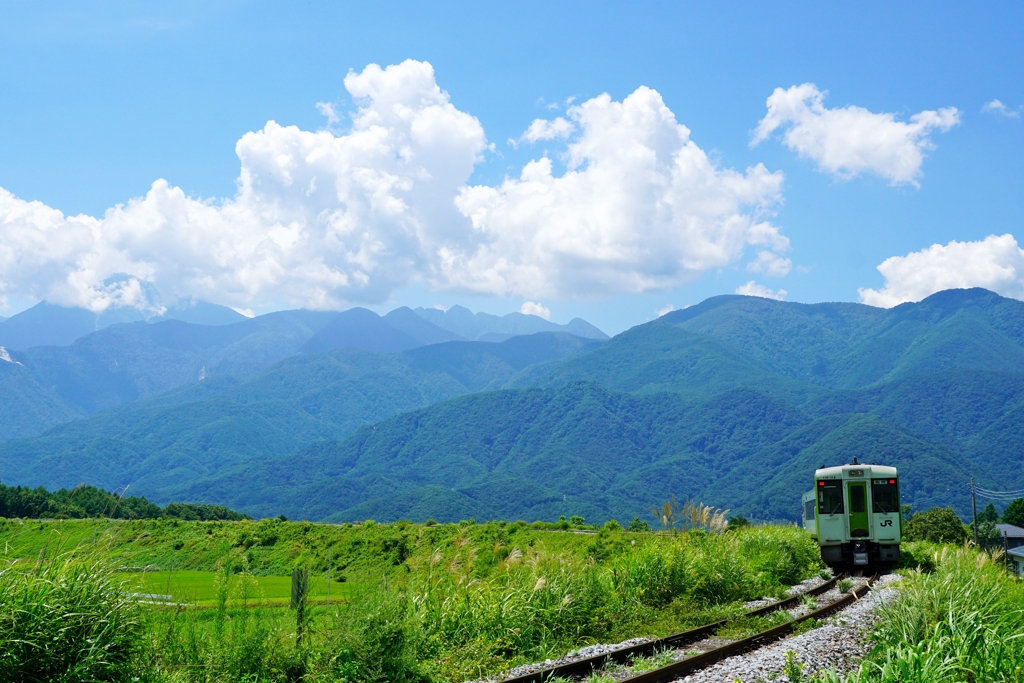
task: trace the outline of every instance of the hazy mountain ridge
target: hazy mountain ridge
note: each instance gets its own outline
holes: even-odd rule
[[[500,344],[481,342],[450,342],[397,354],[381,353],[346,347],[322,354],[302,354],[289,357],[244,382],[230,376],[213,378],[85,419],[61,425],[38,437],[0,444],[0,479],[74,485],[83,480],[103,481],[109,487],[132,482],[157,496],[160,489],[212,473],[223,467],[250,459],[284,455],[314,440],[344,437],[359,426],[486,387],[499,387],[532,363],[580,353],[596,343],[561,333],[516,337]]]
[[[298,361],[286,360],[269,372],[206,398],[193,386],[195,412],[223,416],[223,422],[199,421],[176,436],[182,446],[145,461],[130,452],[134,433],[67,425],[38,438],[0,445],[0,477],[40,479],[60,464],[81,473],[101,452],[88,443],[123,452],[123,472],[138,472],[146,495],[224,504],[251,513],[337,519],[423,517],[448,520],[470,511],[484,517],[527,518],[579,513],[596,520],[645,514],[650,505],[671,495],[697,498],[757,517],[792,517],[811,469],[853,457],[896,464],[903,470],[906,501],[918,506],[965,503],[964,477],[973,475],[992,489],[1024,485],[1024,368],[1020,353],[1024,336],[1024,304],[981,290],[955,290],[888,310],[853,304],[800,305],[739,296],[719,297],[631,329],[600,345],[568,337],[520,337],[504,343],[446,342],[393,354],[371,365],[341,373],[338,385],[316,373],[292,375]],[[377,377],[390,377],[385,393],[363,402],[338,400],[338,394],[356,397]],[[242,447],[206,453],[204,440],[238,441]],[[354,363],[351,350],[316,357]],[[169,408],[164,403],[149,419],[167,424]],[[275,387],[274,381],[309,388],[309,394]],[[190,458],[211,465],[181,469]],[[292,396],[279,405],[273,397]]]
[[[458,304],[446,310],[431,308],[415,308],[415,313],[435,325],[459,335],[464,339],[478,341],[502,341],[512,336],[532,334],[540,332],[566,332],[579,337],[598,340],[607,340],[608,336],[600,330],[584,320],[577,317],[565,325],[556,324],[534,315],[527,315],[515,312],[500,317],[482,312],[474,313]]]
[[[971,471],[994,487],[1024,483],[1022,458],[1009,446],[1020,433],[1024,380],[1010,354],[977,353],[977,349],[1018,349],[1019,329],[1013,324],[1024,305],[983,291],[948,292],[892,312],[849,303],[803,306],[745,297],[724,297],[630,330],[590,352],[562,362],[533,382],[539,388],[467,397],[429,407],[361,430],[341,443],[324,444],[298,454],[309,471],[320,472],[325,481],[278,487],[253,464],[251,487],[265,491],[252,510],[291,509],[293,514],[356,520],[366,510],[387,511],[389,501],[407,501],[382,518],[396,518],[415,508],[441,520],[447,503],[504,517],[577,512],[602,516],[643,513],[658,496],[692,496],[756,516],[791,516],[808,470],[851,457],[896,463],[906,471],[906,501],[919,506],[951,503],[964,506],[963,472]],[[830,379],[835,386],[852,384],[850,373],[813,373],[814,364],[865,355],[880,337],[897,349],[883,356],[855,389],[822,387]],[[510,507],[494,506],[467,493],[492,489],[500,477],[507,488],[510,478],[543,488],[544,504],[526,499]],[[510,432],[500,427],[511,412],[508,400],[538,403],[522,414],[520,428],[497,467],[487,456]],[[742,425],[761,424],[774,410],[790,411],[786,429],[767,439],[742,438]],[[540,417],[564,402],[563,392],[585,386],[599,400],[582,400],[551,424]],[[784,340],[799,363],[772,355],[763,337]],[[198,497],[227,493],[215,478],[187,490]],[[618,463],[595,484],[587,474],[610,464]],[[611,405],[644,405],[624,416],[608,409]],[[523,453],[532,453],[529,468],[510,465]],[[804,344],[792,329],[810,329]],[[672,421],[689,421],[688,431],[680,432]],[[999,331],[998,336],[974,334],[978,328]],[[245,505],[242,498],[230,497],[221,502]],[[589,424],[589,430],[573,430],[574,424]]]
[[[65,346],[86,335],[116,324],[136,322],[146,322],[155,323],[167,320],[174,320],[203,325],[225,325],[245,320],[245,316],[227,307],[196,300],[182,300],[162,314],[152,315],[132,307],[112,307],[101,313],[95,313],[83,308],[59,306],[44,301],[7,319],[0,318],[0,344],[12,350],[20,350],[38,346]]]

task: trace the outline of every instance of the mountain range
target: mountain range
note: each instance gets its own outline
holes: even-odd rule
[[[87,483],[109,488],[127,485],[156,501],[179,500],[221,504],[252,514],[328,520],[505,518],[547,519],[579,513],[591,521],[649,515],[650,507],[671,497],[693,498],[757,518],[792,519],[799,515],[798,500],[815,467],[859,460],[899,466],[904,500],[916,508],[948,504],[966,512],[969,476],[994,490],[1024,487],[1024,303],[980,289],[951,290],[887,310],[851,303],[797,304],[743,296],[720,296],[629,330],[605,342],[559,331],[516,336],[500,343],[464,340],[509,332],[481,332],[470,324],[481,315],[401,309],[380,319],[368,311],[327,314],[288,312],[291,336],[252,326],[265,317],[204,330],[204,343],[187,346],[189,363],[161,330],[158,343],[139,331],[133,345],[162,360],[161,372],[135,373],[133,388],[103,400],[88,397],[88,380],[62,383],[31,370],[41,351],[10,353],[11,363],[0,363],[7,406],[14,396],[35,396],[19,414],[23,423],[51,410],[54,427],[37,436],[0,442],[0,481],[53,487]],[[107,328],[175,330],[188,323],[167,321]],[[361,324],[340,325],[337,315],[347,315]],[[531,330],[510,319],[507,330]],[[105,329],[64,348],[73,350]]]

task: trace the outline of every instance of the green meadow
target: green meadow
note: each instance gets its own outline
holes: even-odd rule
[[[277,520],[210,522],[135,520],[0,521],[0,536],[5,562],[0,573],[0,638],[21,648],[0,660],[1,680],[50,680],[70,667],[84,672],[78,680],[201,681],[462,681],[497,675],[513,666],[556,656],[583,645],[645,635],[662,635],[740,612],[745,600],[775,594],[820,570],[815,544],[801,529],[792,526],[694,527],[676,534],[625,531],[612,525],[597,532],[526,523],[392,524],[329,525]],[[304,614],[288,608],[292,569],[309,570],[310,589]],[[77,638],[61,647],[35,645]],[[121,623],[115,632],[96,625]],[[172,597],[152,600],[137,593]],[[332,579],[327,597],[328,565]]]

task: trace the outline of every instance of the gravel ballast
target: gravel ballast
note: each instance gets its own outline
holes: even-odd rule
[[[870,650],[868,635],[877,618],[875,613],[878,606],[893,600],[899,593],[892,584],[900,578],[892,573],[880,577],[870,592],[852,605],[830,618],[821,626],[800,635],[787,638],[755,651],[727,659],[711,667],[677,680],[689,683],[730,683],[737,680],[747,683],[772,680],[778,683],[790,680],[783,672],[787,651],[793,651],[798,661],[804,664],[803,674],[805,681],[819,671],[830,670],[845,672],[853,670]]]

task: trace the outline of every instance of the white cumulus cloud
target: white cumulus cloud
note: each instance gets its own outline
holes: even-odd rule
[[[769,220],[781,197],[783,176],[759,164],[742,172],[718,166],[694,143],[655,90],[642,87],[618,103],[606,94],[570,107],[564,118],[530,126],[536,139],[559,139],[575,131],[566,148],[567,172],[555,177],[549,158],[531,160],[517,177],[493,186],[467,184],[489,143],[478,119],[456,108],[437,84],[431,64],[409,60],[386,68],[371,64],[343,81],[356,104],[348,131],[307,131],[270,121],[260,130],[245,134],[234,146],[241,165],[237,195],[219,201],[191,197],[165,180],[156,180],[146,194],[108,209],[102,216],[68,216],[39,202],[23,200],[0,188],[0,296],[28,297],[98,310],[124,305],[156,311],[182,297],[201,298],[245,310],[284,303],[323,309],[385,301],[394,289],[415,282],[432,290],[520,296],[533,301],[556,297],[594,297],[673,287],[739,260],[750,247],[776,255],[789,249],[789,241]],[[318,107],[332,125],[340,120],[333,106],[321,102]]]
[[[443,266],[447,281],[471,290],[536,297],[597,296],[673,287],[692,280],[707,270],[724,266],[740,257],[748,244],[764,244],[783,249],[789,243],[767,219],[781,196],[783,177],[759,164],[742,172],[717,167],[689,137],[689,129],[678,123],[657,92],[643,86],[618,103],[605,94],[569,108],[568,115],[580,132],[567,149],[568,172],[555,177],[549,158],[528,162],[518,178],[508,179],[498,186],[465,187],[455,202],[481,236],[481,245],[472,252],[448,253]]]
[[[782,277],[788,274],[792,268],[792,264],[791,260],[774,253],[762,250],[758,252],[756,259],[747,264],[746,270],[750,272],[762,273],[774,277]]]
[[[994,113],[1003,117],[1008,118],[1018,119],[1021,117],[1021,113],[1020,109],[1010,109],[998,99],[994,99],[983,106],[981,111],[988,113]]]
[[[864,288],[858,290],[862,302],[869,305],[888,308],[905,302],[919,301],[936,292],[948,289],[982,287],[1008,297],[1024,300],[1024,253],[1011,233],[999,236],[991,235],[982,240],[964,242],[952,241],[945,245],[935,244],[925,249],[902,256],[895,256],[887,259],[877,267],[885,279],[884,287],[879,290]]]
[[[658,317],[661,317],[667,314],[676,310],[675,306],[670,303],[655,312]]]
[[[550,321],[551,317],[551,311],[539,303],[527,301],[522,304],[519,313],[526,315],[532,315],[540,317],[546,320]]]
[[[871,172],[888,179],[894,185],[905,183],[917,184],[926,151],[935,147],[928,136],[934,131],[947,131],[960,122],[960,113],[953,107],[923,111],[911,116],[909,122],[898,121],[892,113],[875,113],[861,107],[826,108],[823,103],[826,93],[818,90],[814,84],[806,83],[789,89],[777,88],[767,100],[767,112],[754,131],[751,146],[756,146],[778,129],[784,128],[783,143],[802,157],[814,160],[820,169],[842,178],[850,178],[865,172]]]
[[[327,118],[330,126],[340,122],[340,117],[336,111],[332,103],[324,102],[317,102],[316,107],[319,113]]]
[[[543,140],[565,139],[569,137],[575,129],[574,123],[562,117],[558,117],[552,120],[535,119],[519,139],[510,142],[514,147],[522,142],[534,143]]]
[[[0,290],[103,311],[131,294],[128,290],[112,292],[102,283],[114,273],[127,273],[139,281],[154,283],[166,300],[188,295],[238,307],[275,299],[317,308],[341,307],[350,302],[380,302],[417,272],[430,275],[441,249],[464,248],[473,238],[469,224],[452,203],[480,158],[487,139],[477,119],[456,109],[435,82],[430,64],[410,61],[383,69],[375,64],[345,77],[345,86],[359,105],[347,135],[305,131],[271,121],[261,130],[243,135],[234,148],[241,162],[238,195],[220,203],[192,198],[162,179],[154,182],[148,194],[109,209],[103,217],[66,217],[53,208],[0,193]]]
[[[741,295],[765,298],[781,301],[787,296],[788,292],[785,289],[773,290],[757,283],[752,280],[736,288],[735,293]]]

